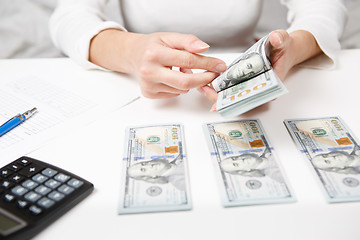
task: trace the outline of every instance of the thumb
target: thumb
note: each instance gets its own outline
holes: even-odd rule
[[[276,30],[272,32],[271,32],[269,37],[269,41],[271,46],[270,58],[273,65],[282,57],[288,44],[289,44],[290,38],[289,34],[284,30]]]
[[[205,51],[209,49],[210,46],[195,36],[190,34],[171,33],[167,33],[169,34],[166,34],[161,37],[163,42],[168,46],[171,48],[181,50],[185,50],[192,53],[200,53]]]
[[[281,49],[285,47],[289,39],[289,34],[284,30],[275,30],[270,33],[269,40],[272,47],[275,50]]]

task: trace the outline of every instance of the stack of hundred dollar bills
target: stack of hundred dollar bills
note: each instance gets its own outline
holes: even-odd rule
[[[240,55],[237,59],[230,64],[227,70],[215,79],[213,80],[212,85],[218,93],[218,97],[216,105],[216,109],[223,117],[232,117],[237,116],[254,108],[279,97],[287,92],[287,90],[282,83],[274,71],[269,60],[270,47],[269,38],[269,34],[257,42],[245,52]]]

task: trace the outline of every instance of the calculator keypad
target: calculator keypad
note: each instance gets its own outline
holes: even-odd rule
[[[38,164],[30,162],[32,160],[21,159],[0,169],[0,195],[2,200],[10,204],[15,203],[19,209],[25,209],[34,215],[39,215],[44,211],[53,207],[58,203],[59,203],[67,196],[73,193],[75,189],[79,188],[84,183],[80,180],[72,177],[48,167],[45,168]]]

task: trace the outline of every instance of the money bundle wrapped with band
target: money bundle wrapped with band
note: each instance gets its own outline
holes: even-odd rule
[[[229,65],[227,70],[212,81],[212,85],[219,95],[217,100],[216,107],[220,114],[226,117],[231,117],[239,115],[254,108],[272,100],[288,92],[287,90],[273,70],[269,57],[270,50],[269,35],[267,35],[257,42],[244,53],[243,53],[234,61]]]

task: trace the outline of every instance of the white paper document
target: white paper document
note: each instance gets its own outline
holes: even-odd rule
[[[3,165],[38,148],[46,142],[55,137],[75,130],[131,102],[139,96],[136,83],[129,78],[111,72],[93,71],[84,70],[77,66],[68,59],[48,59],[48,61],[42,60],[27,60],[35,66],[26,66],[20,74],[7,70],[0,74],[0,125],[16,115],[36,107],[38,111],[30,118],[4,135],[0,137],[0,164]],[[7,66],[3,69],[10,69],[20,65],[21,61],[14,60],[12,61],[0,62],[0,66]],[[39,72],[38,66],[43,69]]]

